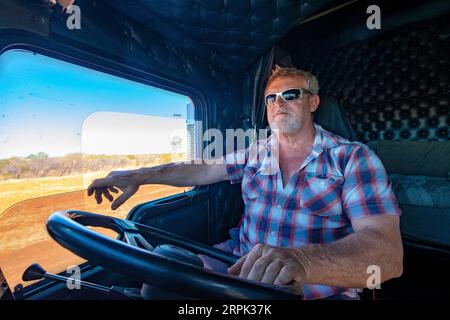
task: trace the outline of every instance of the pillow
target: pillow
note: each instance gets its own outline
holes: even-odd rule
[[[367,144],[379,157],[383,163],[388,173],[395,173],[409,175],[415,175],[432,176],[450,178],[450,141],[397,141],[379,140],[377,141],[372,141]]]
[[[450,184],[445,178],[437,177],[408,175],[390,174],[389,177],[392,183],[392,188],[400,205],[410,205],[424,207],[430,207],[444,209],[450,209],[450,197],[448,196],[450,193]]]

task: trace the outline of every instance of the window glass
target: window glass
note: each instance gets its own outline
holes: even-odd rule
[[[0,55],[0,266],[12,289],[21,281],[22,272],[31,264],[38,261],[48,272],[57,273],[64,271],[71,265],[82,263],[81,259],[61,247],[48,236],[45,227],[46,218],[54,211],[73,209],[105,214],[124,218],[133,206],[137,204],[179,193],[189,189],[159,185],[143,186],[135,195],[116,211],[111,211],[109,200],[97,205],[93,197],[87,197],[85,188],[96,178],[103,177],[111,171],[152,166],[175,161],[183,161],[194,157],[195,131],[193,127],[194,105],[189,97],[100,72],[45,56],[22,50],[11,50]]]

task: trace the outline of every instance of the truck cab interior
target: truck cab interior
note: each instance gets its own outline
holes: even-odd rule
[[[291,0],[230,1],[212,0],[141,0],[129,1],[75,0],[81,12],[80,27],[69,28],[72,15],[59,4],[46,0],[0,0],[0,57],[12,51],[24,51],[189,97],[194,105],[192,119],[200,123],[198,130],[215,128],[223,132],[228,128],[259,129],[268,127],[263,97],[266,80],[275,65],[295,67],[312,72],[319,79],[321,103],[314,116],[314,121],[333,133],[368,145],[381,159],[388,173],[402,213],[400,220],[404,251],[404,270],[401,277],[385,282],[380,290],[363,289],[362,299],[448,299],[450,251],[450,2],[444,0],[396,2],[391,1]],[[240,185],[223,182],[188,189],[181,192],[151,200],[144,199],[132,207],[122,219],[112,217],[99,210],[88,212],[70,204],[62,212],[59,207],[46,213],[46,228],[53,241],[86,261],[80,264],[82,280],[91,283],[78,290],[68,290],[65,281],[46,273],[44,263],[17,270],[23,277],[21,283],[9,284],[14,299],[40,300],[213,298],[282,299],[296,298],[291,294],[276,288],[203,271],[192,253],[205,253],[232,264],[237,258],[210,247],[227,239],[229,230],[237,225],[244,211]],[[86,225],[110,229],[119,234],[118,238],[101,237]],[[14,257],[2,260],[0,255],[0,267],[9,283],[4,264],[14,264]],[[379,25],[372,18],[378,11]],[[150,254],[156,246],[160,255]],[[68,276],[67,272],[60,270],[59,276]],[[0,77],[5,66],[0,63]],[[90,213],[105,214],[100,217]]]

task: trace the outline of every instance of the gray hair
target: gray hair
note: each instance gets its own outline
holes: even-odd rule
[[[282,67],[275,65],[270,76],[269,76],[266,87],[273,81],[277,78],[284,77],[291,77],[289,78],[298,77],[302,77],[305,81],[307,85],[307,89],[313,94],[318,94],[319,90],[319,84],[317,78],[311,73],[307,71],[302,70],[290,67]]]

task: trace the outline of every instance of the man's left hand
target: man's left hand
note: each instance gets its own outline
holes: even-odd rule
[[[247,279],[275,285],[284,286],[289,290],[297,294],[301,294],[302,286],[307,278],[307,268],[301,258],[301,253],[299,249],[293,248],[285,248],[277,247],[261,244],[256,244],[248,254],[242,257],[232,266],[228,270],[228,274],[239,276]]]

